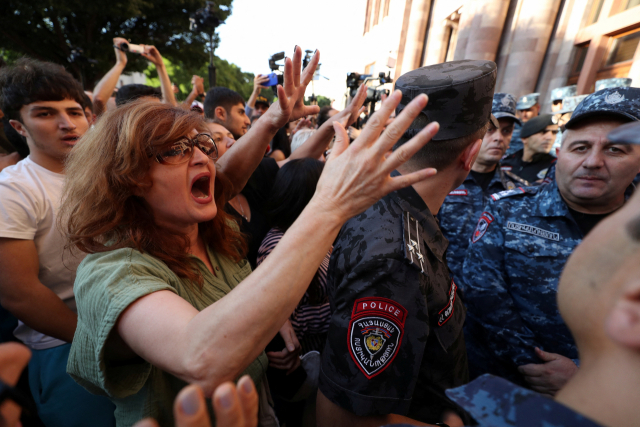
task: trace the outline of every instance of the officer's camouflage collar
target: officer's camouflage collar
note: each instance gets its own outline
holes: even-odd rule
[[[584,416],[561,404],[530,390],[519,387],[501,378],[486,374],[466,385],[445,391],[448,397],[470,413],[478,422],[480,426],[514,426],[529,427],[536,426],[559,427],[599,427],[599,425]]]
[[[571,215],[566,204],[559,191],[556,180],[554,180],[546,184],[541,185],[537,187],[528,187],[536,190],[540,195],[539,197],[540,203],[536,203],[532,208],[531,215],[534,216],[550,217],[555,216],[565,216],[571,218]]]
[[[448,246],[448,241],[442,233],[435,218],[424,201],[413,188],[409,186],[391,193],[390,196],[404,211],[408,212],[419,222],[426,234],[425,242],[433,254],[437,257],[439,261],[443,261],[444,255]],[[393,177],[402,175],[398,171],[394,171],[390,174]]]

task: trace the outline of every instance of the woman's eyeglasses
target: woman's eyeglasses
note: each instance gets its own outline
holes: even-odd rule
[[[168,149],[156,155],[156,161],[162,164],[175,165],[187,162],[192,158],[194,151],[194,147],[198,148],[208,157],[214,161],[218,159],[218,152],[216,144],[212,137],[208,134],[201,133],[192,138],[184,137],[171,145]]]

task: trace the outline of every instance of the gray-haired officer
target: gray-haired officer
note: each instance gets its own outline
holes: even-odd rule
[[[548,169],[555,161],[555,157],[549,154],[559,130],[557,125],[554,121],[552,115],[544,114],[530,120],[522,126],[520,135],[523,144],[523,148],[505,157],[502,161],[502,169],[508,172],[509,176],[520,181],[524,186],[534,185],[541,182],[546,176]]]
[[[523,124],[533,118],[538,116],[540,111],[539,97],[539,93],[531,93],[519,98],[516,105],[517,113],[517,118],[522,122],[516,124],[513,131],[509,149],[506,154],[509,155],[523,148],[521,139],[520,138],[520,132]]]
[[[640,409],[638,405],[637,380],[633,373],[640,372],[640,288],[638,280],[640,274],[640,194],[636,194],[612,216],[602,221],[589,237],[577,249],[565,267],[559,287],[558,301],[562,315],[578,346],[581,357],[585,362],[578,372],[552,400],[491,375],[485,375],[464,386],[447,391],[447,395],[470,412],[480,427],[499,426],[594,427],[604,426],[637,425],[633,420],[640,420]],[[613,144],[640,144],[640,122],[631,122],[610,132],[606,138]]]
[[[459,297],[457,285],[450,276],[446,257],[447,242],[434,218],[447,194],[464,181],[479,150],[490,119],[496,75],[496,63],[480,60],[463,60],[423,67],[405,74],[396,81],[396,88],[404,93],[398,112],[422,92],[429,96],[429,103],[399,141],[400,146],[432,121],[440,123],[440,131],[393,176],[428,167],[436,167],[439,173],[428,180],[391,194],[344,225],[335,243],[330,262],[328,283],[332,315],[320,373],[317,416],[319,426],[346,426],[381,425],[393,421],[434,423],[453,419],[460,423],[467,415],[446,397],[444,390],[468,382],[468,369],[463,330],[465,309]]]
[[[520,123],[516,116],[516,102],[514,97],[507,93],[496,93],[493,98],[492,111],[493,116],[497,119],[499,126],[495,126],[491,123],[485,135],[478,155],[469,174],[462,184],[447,195],[438,214],[441,230],[449,242],[447,253],[448,264],[455,277],[462,275],[462,266],[467,248],[470,242],[470,237],[482,212],[488,201],[490,195],[501,191],[513,189],[522,184],[520,179],[510,177],[500,168],[500,161],[508,148],[515,123]]]
[[[575,373],[578,354],[575,344],[558,311],[556,301],[558,280],[565,264],[575,248],[597,223],[624,205],[630,184],[640,168],[640,146],[615,143],[607,139],[607,133],[626,122],[640,120],[640,88],[615,88],[600,91],[590,95],[577,107],[566,127],[556,166],[555,180],[538,187],[521,188],[492,195],[476,227],[463,266],[465,301],[468,307],[467,326],[470,361],[483,360],[484,366],[472,366],[472,374],[493,373],[547,394],[553,394]]]

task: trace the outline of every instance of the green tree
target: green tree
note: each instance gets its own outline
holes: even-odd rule
[[[332,101],[331,99],[321,95],[316,95],[316,97],[317,105],[321,108],[326,106],[330,106]],[[308,97],[304,100],[305,105],[310,105],[311,103],[309,97]]]
[[[244,72],[236,65],[218,57],[214,57],[214,64],[216,68],[216,85],[227,87],[241,94],[246,101],[250,97],[253,87],[253,81],[254,75],[251,73]],[[193,74],[198,75],[204,78],[205,85],[205,89],[208,90],[208,62],[202,63],[197,67],[190,67],[180,61],[174,63],[165,57],[165,64],[169,75],[173,83],[179,87],[180,91],[179,98],[184,99],[190,92],[192,88],[191,81]],[[143,71],[147,77],[147,84],[156,87],[160,87],[160,82],[154,67],[156,66],[151,65]]]
[[[59,63],[63,65],[78,78],[83,78],[86,88],[92,88],[99,78],[111,68],[114,62],[112,38],[117,36],[126,38],[133,43],[155,45],[164,57],[189,69],[197,69],[208,62],[208,55],[205,48],[209,43],[209,35],[199,32],[190,32],[189,27],[189,16],[198,9],[205,6],[205,0],[0,0],[0,47],[38,59]],[[143,71],[149,65],[145,59],[136,55],[131,55],[126,71]],[[231,13],[231,0],[216,0],[219,16],[225,20]],[[84,57],[96,62],[79,59],[69,62],[74,47],[82,49]],[[214,46],[218,43],[217,35],[214,39]],[[241,73],[239,69],[234,75]]]

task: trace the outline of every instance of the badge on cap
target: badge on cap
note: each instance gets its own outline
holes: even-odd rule
[[[361,372],[369,379],[383,372],[391,363],[397,354],[403,337],[405,321],[408,313],[406,309],[396,302],[387,298],[369,297],[355,300],[348,331],[349,351],[352,358]]]

